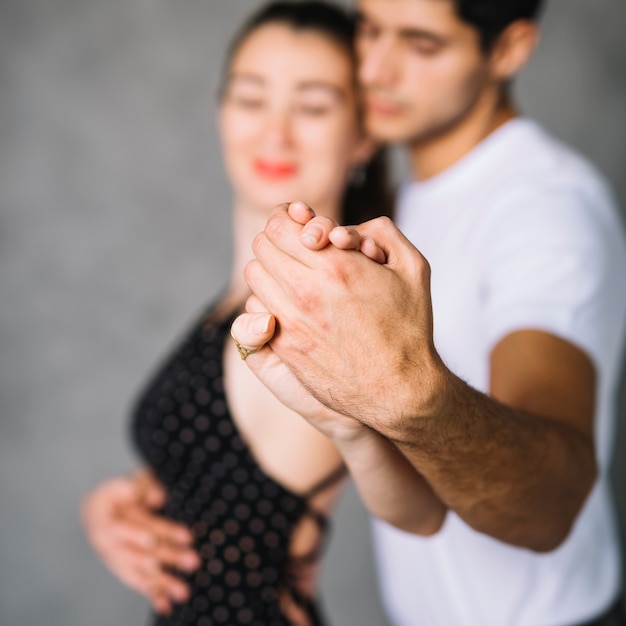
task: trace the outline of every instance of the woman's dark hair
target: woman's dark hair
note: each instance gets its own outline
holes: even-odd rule
[[[485,53],[490,50],[500,34],[512,23],[520,19],[537,20],[544,0],[453,0],[458,15],[462,20],[476,28],[479,32],[481,45]]]
[[[297,31],[313,31],[327,37],[342,47],[351,60],[352,64],[356,68],[356,59],[354,51],[355,21],[351,13],[338,6],[319,0],[305,0],[303,1],[277,1],[264,5],[247,20],[231,42],[226,58],[222,81],[221,94],[227,80],[228,72],[233,58],[241,46],[252,33],[263,26],[276,23],[285,25]],[[393,208],[393,194],[387,172],[387,156],[385,148],[380,148],[371,159],[354,173],[345,190],[341,208],[341,216],[343,224],[356,224],[382,215],[391,216]],[[356,70],[353,74],[356,88]]]

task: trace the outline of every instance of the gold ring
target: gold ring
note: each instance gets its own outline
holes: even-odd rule
[[[247,357],[259,351],[261,347],[254,349],[250,349],[243,346],[232,333],[231,329],[231,336],[236,346],[241,359],[245,361]]]

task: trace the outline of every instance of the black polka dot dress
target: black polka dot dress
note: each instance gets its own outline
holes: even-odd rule
[[[309,613],[312,624],[322,624],[319,611],[312,599],[302,597],[295,588],[293,573],[299,565],[288,552],[291,536],[298,522],[308,515],[324,531],[328,521],[308,505],[309,498],[339,478],[344,472],[343,467],[306,495],[294,494],[266,475],[260,468],[237,430],[229,411],[224,389],[222,365],[224,345],[233,318],[211,323],[210,316],[203,316],[202,322],[197,324],[157,373],[137,403],[132,424],[133,438],[144,460],[167,489],[168,498],[162,514],[191,528],[195,539],[195,547],[201,559],[201,567],[192,574],[176,573],[190,584],[191,596],[188,602],[175,606],[171,616],[154,616],[153,626],[219,626],[223,625],[286,626],[290,624],[281,608],[280,595],[286,593]],[[313,561],[318,554],[310,554],[299,561]]]

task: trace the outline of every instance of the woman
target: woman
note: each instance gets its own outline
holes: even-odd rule
[[[228,328],[249,294],[242,270],[251,257],[250,242],[264,227],[271,207],[287,199],[302,198],[319,213],[341,223],[357,223],[390,210],[380,154],[372,158],[373,149],[360,126],[352,51],[353,23],[341,9],[319,2],[269,4],[250,19],[232,45],[220,95],[219,127],[227,170],[234,192],[234,262],[229,285],[222,298],[201,317],[154,378],[138,402],[133,425],[134,439],[147,467],[131,477],[113,479],[99,486],[84,500],[83,517],[88,535],[96,551],[122,581],[149,598],[156,612],[155,625],[192,624],[314,625],[322,623],[315,601],[315,573],[326,530],[328,516],[341,489],[346,471],[341,456],[329,439],[283,405],[252,375],[228,336]]]

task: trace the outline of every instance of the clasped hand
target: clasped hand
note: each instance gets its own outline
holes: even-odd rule
[[[279,206],[253,244],[255,259],[246,267],[245,276],[253,294],[246,303],[246,312],[234,321],[232,331],[240,343],[250,348],[264,347],[246,360],[256,375],[288,406],[298,412],[331,437],[352,436],[364,425],[392,439],[399,434],[398,426],[408,417],[417,417],[432,406],[433,383],[442,367],[432,340],[432,312],[430,298],[430,269],[426,260],[387,218],[378,218],[358,226],[338,227],[331,219],[317,216],[302,201]]]

